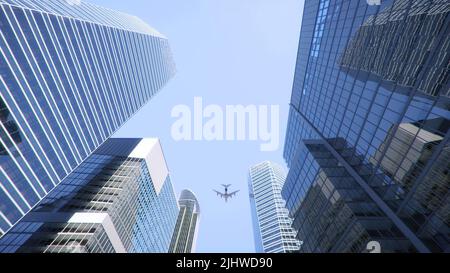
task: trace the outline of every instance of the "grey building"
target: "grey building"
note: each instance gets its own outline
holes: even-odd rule
[[[381,245],[381,252],[450,252],[449,157],[449,112],[450,14],[450,3],[446,1],[382,0],[380,6],[368,5],[366,1],[318,0],[306,0],[305,5],[292,93],[284,153],[289,170],[282,192],[299,240],[303,241],[301,252],[366,252],[368,243],[375,241]]]
[[[75,252],[88,253],[159,252],[163,253],[168,251],[171,238],[179,211],[165,159],[158,139],[119,139],[113,138],[108,140],[66,178],[31,211],[26,215],[8,232],[0,239],[0,252],[14,252],[71,253]]]
[[[192,191],[186,189],[181,192],[178,202],[180,210],[178,216],[177,221],[171,241],[169,251],[171,253],[188,253],[195,252],[196,241],[199,227],[200,215],[200,207],[197,199],[195,195]]]

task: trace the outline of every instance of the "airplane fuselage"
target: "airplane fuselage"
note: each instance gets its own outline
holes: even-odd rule
[[[217,194],[218,195],[225,200],[226,203],[227,201],[227,200],[237,193],[239,190],[229,193],[228,192],[228,187],[232,184],[228,185],[222,184],[222,185],[224,188],[224,192],[222,193],[218,191],[214,190]]]

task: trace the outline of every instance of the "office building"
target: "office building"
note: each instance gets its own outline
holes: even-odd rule
[[[159,91],[173,75],[175,70],[167,39],[137,17],[97,6],[84,1],[48,0],[0,0],[0,154],[0,234],[4,233],[44,197]]]
[[[291,228],[292,220],[288,216],[288,212],[285,207],[285,203],[281,195],[281,190],[286,179],[286,175],[282,167],[277,164],[267,161],[250,167],[248,183],[250,196],[249,195],[252,218],[255,249],[257,253],[282,253],[299,251],[300,243],[296,238],[296,232]]]
[[[167,252],[175,226],[179,210],[162,149],[158,139],[128,139],[110,138],[67,177],[32,210],[0,239],[0,252],[83,253]]]
[[[448,23],[450,8],[448,1],[383,0],[380,5],[368,5],[366,1],[318,0],[306,0],[303,15],[284,152],[289,171],[282,193],[299,240],[303,241],[301,252],[366,252],[371,250],[366,247],[374,241],[380,244],[381,252],[450,252],[449,153],[449,94],[450,28]]]
[[[170,253],[191,253],[195,251],[195,247],[196,243],[199,225],[200,217],[200,208],[199,204],[195,195],[192,191],[186,189],[181,192],[178,202],[180,209],[178,216],[176,225],[173,233],[169,250]]]

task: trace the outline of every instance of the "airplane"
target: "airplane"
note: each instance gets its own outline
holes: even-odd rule
[[[214,190],[212,191],[216,192],[219,197],[220,195],[220,197],[225,199],[225,202],[227,202],[228,198],[231,198],[234,194],[235,196],[238,191],[239,193],[239,190],[233,191],[235,192],[228,193],[228,188],[232,185],[230,184],[226,184],[228,185],[222,184],[220,184],[224,187],[225,191],[224,193]]]

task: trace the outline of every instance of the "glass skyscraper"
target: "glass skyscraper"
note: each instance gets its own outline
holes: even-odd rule
[[[250,202],[252,218],[255,249],[257,253],[279,253],[294,252],[299,250],[300,244],[296,238],[296,232],[291,228],[292,220],[288,215],[288,211],[285,207],[285,203],[281,195],[281,190],[285,181],[286,177],[284,170],[277,164],[267,161],[255,165],[250,168],[248,182],[250,197]]]
[[[410,0],[383,0],[380,5],[368,5],[366,1],[352,0],[306,0],[300,37],[290,108],[284,155],[290,169],[282,193],[299,240],[303,241],[301,252],[365,252],[370,241],[379,242],[382,252],[450,252],[450,201],[449,152],[450,102],[449,98],[450,30],[450,3],[446,1]]]
[[[22,217],[134,114],[173,76],[175,69],[167,39],[136,17],[80,1],[52,0],[0,0],[0,202],[0,236]]]
[[[169,250],[170,253],[190,253],[195,251],[195,247],[196,243],[199,225],[200,215],[200,208],[199,204],[195,195],[192,191],[186,189],[181,192],[178,202],[180,209],[178,216],[177,221],[172,238]]]
[[[110,138],[67,177],[32,210],[0,239],[0,252],[35,252],[56,253],[69,252],[96,253],[119,252],[167,252],[175,226],[179,210],[160,143],[158,139],[128,139]]]

